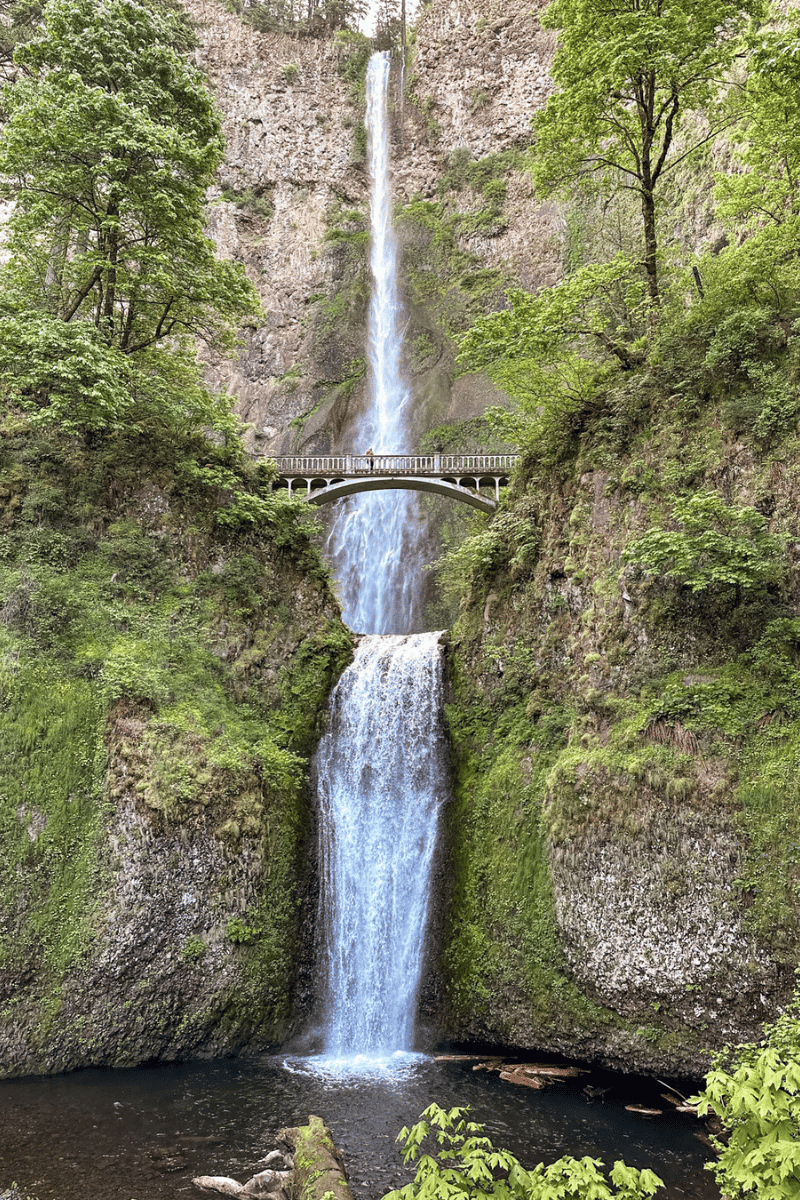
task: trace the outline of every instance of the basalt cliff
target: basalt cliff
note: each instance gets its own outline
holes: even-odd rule
[[[433,1038],[555,1051],[620,1068],[698,1076],[723,1043],[754,1038],[790,995],[798,952],[800,734],[792,698],[800,684],[797,417],[757,439],[742,391],[721,384],[717,358],[703,342],[690,369],[673,346],[653,370],[634,372],[566,418],[549,460],[528,451],[502,511],[490,524],[427,499],[432,554],[457,548],[430,603],[430,628],[450,626],[448,727],[454,772],[421,1020]],[[0,1073],[8,1075],[224,1053],[284,1040],[309,1014],[314,821],[306,774],[328,693],[352,646],[316,551],[305,534],[220,535],[161,463],[103,481],[101,520],[59,531],[63,569],[6,572],[0,610],[4,657],[3,906]],[[260,32],[216,0],[185,0],[223,117],[228,149],[208,218],[221,255],[244,263],[267,316],[246,331],[236,362],[208,360],[208,381],[238,397],[252,456],[344,450],[367,384],[364,335],[369,288],[363,81],[370,46],[357,34],[309,37]],[[535,198],[525,164],[532,117],[548,97],[554,36],[539,26],[540,2],[453,0],[424,6],[392,81],[394,180],[406,316],[403,355],[415,402],[415,445],[470,450],[499,444],[482,414],[508,400],[484,372],[458,373],[456,338],[484,313],[503,307],[509,286],[534,291],[563,277],[577,246],[607,237],[601,200],[560,204]],[[706,594],[639,570],[625,553],[656,519],[668,522],[674,491],[690,486],[761,517],[785,546],[785,567],[758,595]],[[46,480],[36,476],[10,432],[3,461],[4,537],[41,539],[48,520],[41,489],[51,485],[86,513],[87,460],[61,448],[49,454]],[[705,202],[675,197],[674,228],[695,248],[722,242]],[[795,353],[789,329],[774,356]],[[97,650],[86,648],[96,618]]]

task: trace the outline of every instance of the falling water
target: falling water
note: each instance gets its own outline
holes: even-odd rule
[[[361,638],[353,664],[344,672],[332,696],[330,728],[321,741],[315,761],[321,812],[322,929],[324,938],[326,1054],[334,1058],[377,1058],[413,1048],[414,1020],[421,973],[439,811],[446,789],[444,741],[441,731],[441,646],[439,633]]]
[[[408,452],[410,395],[402,376],[402,310],[398,286],[398,254],[393,230],[388,107],[390,52],[373,53],[367,70],[367,126],[370,184],[372,294],[369,312],[368,343],[370,369],[369,406],[350,431],[351,449],[358,452],[399,453]],[[417,497],[408,491],[362,493],[344,502],[332,525],[326,548],[339,582],[344,618],[350,627],[364,633],[405,633],[420,627],[421,591],[419,584],[420,560],[420,521]]]
[[[348,499],[332,527],[327,547],[339,581],[345,621],[361,634],[353,663],[342,676],[332,696],[329,728],[314,759],[320,810],[321,913],[318,927],[323,945],[325,1053],[320,1068],[363,1073],[413,1048],[417,996],[420,984],[438,814],[446,789],[444,743],[441,725],[441,651],[438,633],[414,633],[420,626],[420,530],[416,498],[407,491],[365,493]],[[401,309],[397,279],[398,257],[392,225],[388,114],[389,53],[375,53],[370,60],[367,78],[367,123],[371,182],[372,290],[369,319],[370,405],[350,437],[352,450],[394,454],[407,449],[410,397],[401,375]]]

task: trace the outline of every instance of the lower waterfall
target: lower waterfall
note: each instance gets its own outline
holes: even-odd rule
[[[336,1059],[374,1059],[413,1049],[415,1011],[422,970],[433,861],[440,811],[447,788],[445,746],[441,722],[442,688],[442,655],[439,632],[404,636],[365,636],[359,641],[354,661],[339,680],[331,700],[329,728],[318,747],[315,763],[320,810],[321,909],[319,927],[323,941],[325,1054]]]

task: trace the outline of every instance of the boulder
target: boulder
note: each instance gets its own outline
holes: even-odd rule
[[[229,1177],[225,1177],[217,1176],[213,1177],[207,1176],[194,1177],[192,1181],[194,1185],[203,1190],[210,1191],[215,1191],[227,1195],[239,1196],[245,1194],[245,1190],[243,1186],[235,1180]]]

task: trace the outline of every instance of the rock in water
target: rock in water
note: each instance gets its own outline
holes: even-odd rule
[[[229,1177],[219,1177],[199,1176],[192,1179],[193,1184],[203,1190],[210,1191],[216,1191],[223,1194],[237,1196],[245,1194],[244,1187],[235,1180]]]
[[[248,1195],[261,1196],[271,1196],[278,1200],[282,1200],[290,1190],[289,1182],[293,1172],[272,1170],[268,1169],[259,1173],[247,1181],[244,1185],[243,1191]]]

